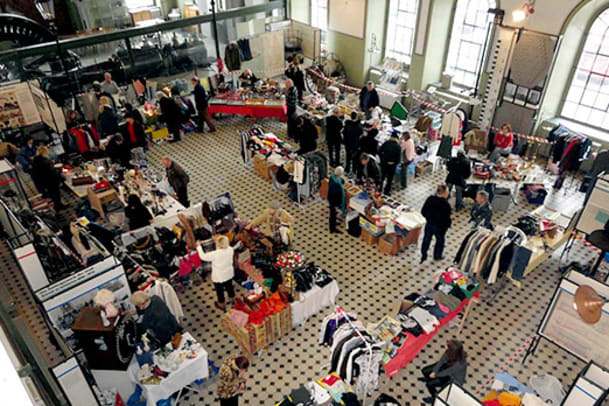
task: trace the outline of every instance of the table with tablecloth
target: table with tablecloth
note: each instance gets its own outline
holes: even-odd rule
[[[440,330],[458,315],[465,308],[465,312],[461,323],[465,321],[468,312],[473,303],[479,301],[479,290],[468,299],[463,300],[458,308],[439,320],[440,326],[433,332],[429,334],[422,334],[418,336],[406,332],[407,336],[406,340],[395,356],[388,362],[383,365],[387,377],[391,378],[415,358],[420,351],[431,341]]]
[[[261,118],[265,117],[278,118],[284,122],[287,122],[287,108],[284,101],[275,101],[263,103],[243,101],[239,102],[232,101],[229,103],[224,103],[218,100],[212,99],[209,104],[208,110],[210,114],[220,113],[231,114],[244,115]]]
[[[335,299],[339,292],[339,288],[335,279],[327,285],[323,287],[315,286],[307,292],[299,293],[299,300],[294,302],[291,304],[292,312],[292,319],[293,327],[296,327],[305,323],[308,318],[314,315],[324,308],[335,304]]]
[[[156,385],[145,385],[140,383],[137,377],[139,366],[134,356],[128,368],[129,378],[134,382],[142,387],[142,393],[147,402],[147,406],[155,406],[159,400],[167,399],[175,393],[179,392],[189,385],[198,380],[209,378],[208,359],[208,354],[202,347],[196,352],[198,357],[191,359],[185,359],[175,371],[166,371],[170,374],[161,380],[160,384]],[[179,348],[174,351],[185,352],[185,345],[187,341],[196,341],[190,333],[184,333]],[[158,361],[158,352],[154,354],[155,363]]]

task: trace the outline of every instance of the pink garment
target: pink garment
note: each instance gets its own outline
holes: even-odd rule
[[[436,302],[439,307],[443,312],[447,314],[447,315],[451,313],[451,310],[447,307],[441,303],[440,302]]]
[[[453,282],[454,281],[461,279],[464,275],[459,271],[455,269],[451,269],[451,270],[442,273],[442,279],[445,283],[449,284]]]
[[[406,159],[410,162],[412,162],[416,157],[416,151],[414,143],[414,142],[411,138],[406,141],[402,141],[401,144],[401,150],[405,153]]]

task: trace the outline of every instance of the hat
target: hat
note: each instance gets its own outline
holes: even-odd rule
[[[279,210],[281,207],[281,205],[279,201],[277,200],[273,200],[270,207],[272,208],[270,209]]]

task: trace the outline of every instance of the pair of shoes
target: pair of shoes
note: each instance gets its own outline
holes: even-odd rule
[[[420,260],[420,264],[421,264],[425,262],[427,258],[426,256],[422,256]]]
[[[168,140],[168,142],[173,143],[175,143],[181,141],[181,138],[172,138]]]
[[[434,258],[435,263],[436,262],[441,261],[445,258],[443,257],[439,257],[441,258]]]
[[[427,379],[424,377],[420,377],[416,379],[418,380],[416,381],[423,382],[427,382]]]
[[[331,230],[330,233],[337,234],[341,234],[342,232],[340,230],[336,229],[337,230]]]
[[[433,398],[431,397],[426,397],[422,399],[423,402],[428,404],[432,404],[433,402]]]
[[[225,310],[225,305],[223,303],[215,302],[214,303],[215,307],[220,310],[223,311]]]

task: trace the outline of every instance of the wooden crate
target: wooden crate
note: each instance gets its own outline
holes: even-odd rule
[[[378,245],[378,250],[383,253],[387,255],[396,255],[399,250],[399,237],[394,234],[385,234],[379,238]]]
[[[371,246],[377,245],[379,237],[374,235],[368,231],[366,229],[362,228],[360,237],[362,241]]]
[[[280,328],[281,326],[282,335],[285,335],[289,333],[292,329],[292,319],[291,306],[287,305],[285,309],[281,312],[280,313]]]

